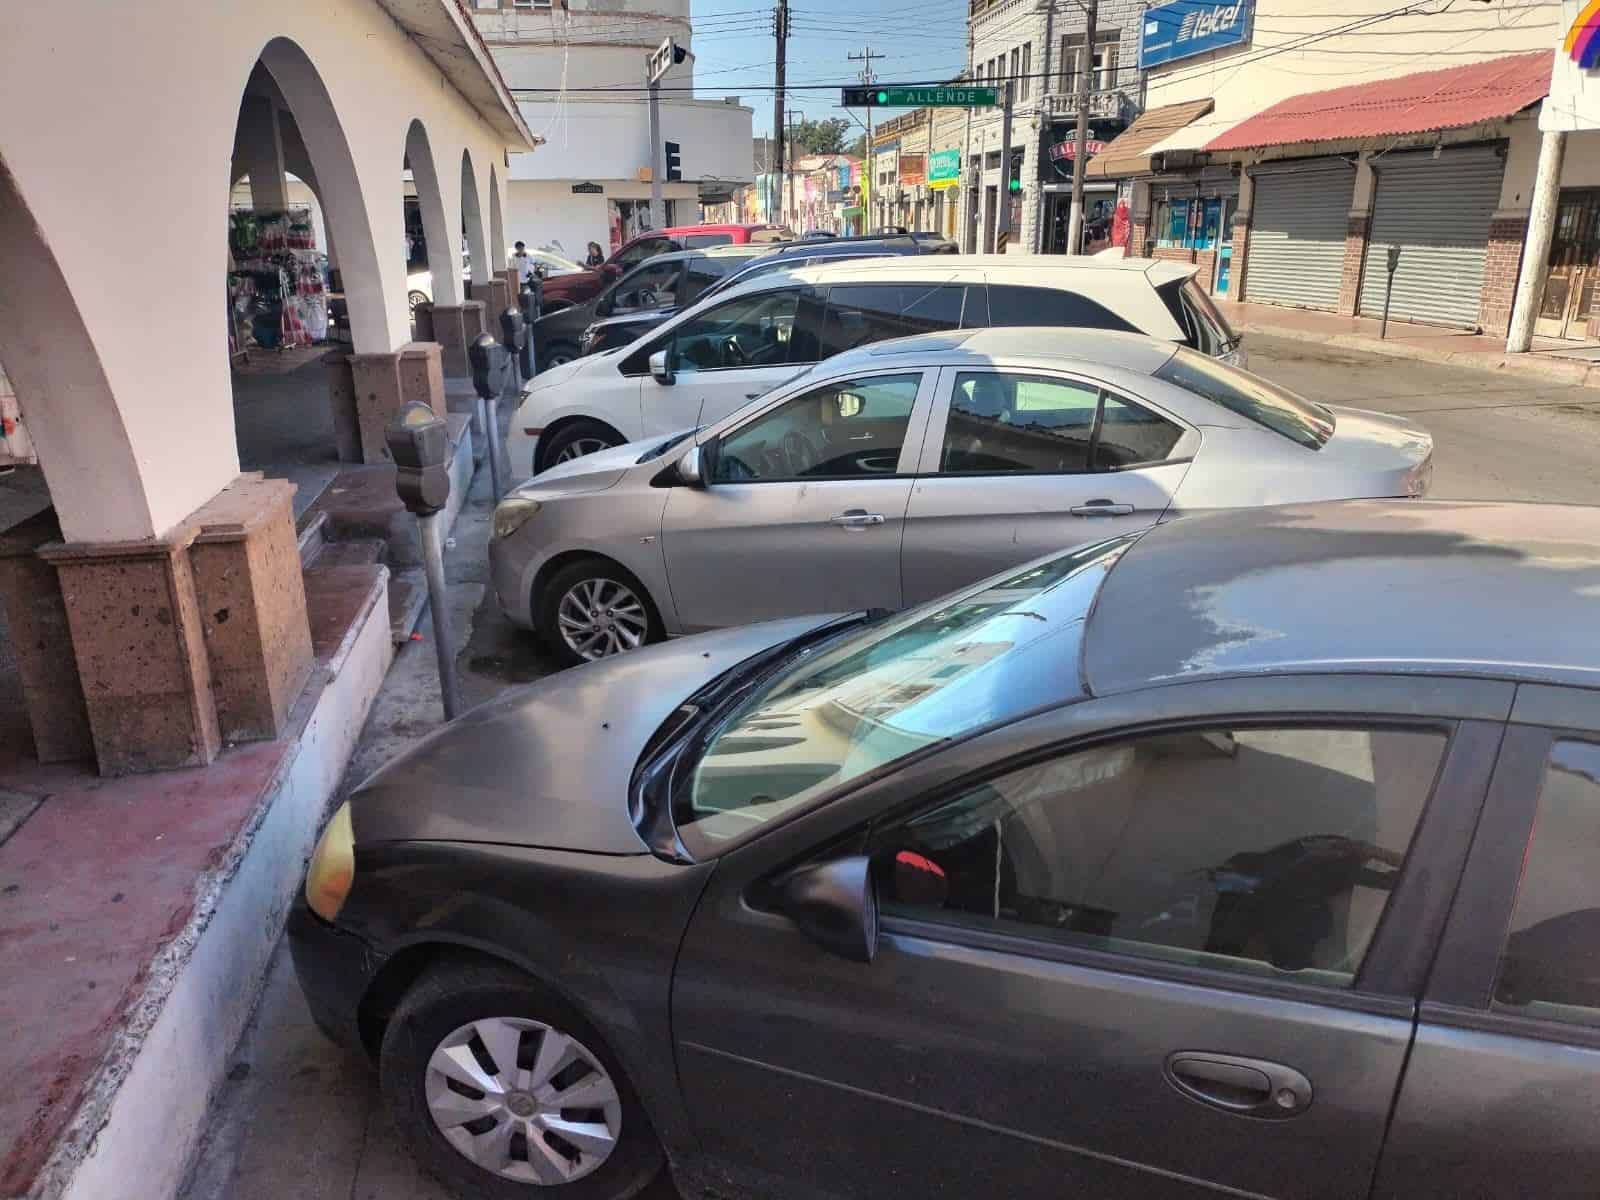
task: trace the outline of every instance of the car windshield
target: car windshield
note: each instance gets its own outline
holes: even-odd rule
[[[1232,412],[1312,450],[1319,450],[1333,434],[1336,422],[1330,412],[1264,379],[1191,350],[1179,348],[1173,357],[1154,373],[1156,377],[1210,400]]]
[[[636,465],[659,459],[699,431],[699,427],[676,434],[651,447],[638,459]]]
[[[697,859],[829,791],[925,747],[1081,694],[1078,667],[1083,622],[1106,573],[1139,532],[1057,555],[882,622],[806,654],[754,689],[715,729],[693,769],[674,815],[679,837]]]

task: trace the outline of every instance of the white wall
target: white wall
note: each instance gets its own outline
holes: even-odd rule
[[[597,241],[607,255],[610,251],[608,199],[648,199],[650,185],[627,181],[603,182],[604,195],[573,195],[569,181],[514,181],[507,186],[506,233],[508,243],[521,240],[534,248],[560,240],[562,253],[582,262],[588,240]],[[675,201],[677,223],[695,223],[698,211],[698,191],[694,184],[676,183],[663,185],[663,198]]]
[[[530,128],[548,141],[537,153],[511,155],[511,180],[634,180],[640,168],[651,166],[648,112],[643,104],[585,98],[564,103],[522,101],[520,107]],[[683,180],[730,180],[746,183],[752,179],[752,109],[715,101],[663,100],[660,106],[662,138],[680,143]]]
[[[9,21],[0,43],[0,152],[28,218],[0,224],[0,234],[20,244],[37,224],[35,243],[0,251],[0,294],[19,277],[41,288],[59,270],[70,310],[56,315],[58,335],[29,344],[26,321],[0,299],[0,351],[18,389],[68,540],[139,539],[168,530],[227,484],[238,471],[226,346],[216,319],[224,271],[230,158],[243,87],[264,46],[289,36],[308,61],[304,70],[292,67],[298,52],[278,54],[279,76],[316,165],[321,197],[349,292],[358,350],[392,350],[410,338],[403,265],[390,248],[402,245],[401,171],[407,127],[414,116],[426,125],[452,225],[459,226],[460,153],[470,147],[481,190],[504,144],[386,13],[368,0],[332,5],[323,0],[142,1],[135,16],[110,17],[102,4],[30,5],[26,21]],[[126,279],[160,280],[161,297],[130,319],[125,290],[105,286],[107,239],[115,243],[118,273]],[[72,336],[80,318],[91,344]]]

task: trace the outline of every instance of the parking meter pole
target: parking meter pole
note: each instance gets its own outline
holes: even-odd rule
[[[491,396],[484,399],[485,413],[485,425],[488,441],[487,450],[490,466],[492,494],[496,505],[503,498],[503,482],[501,476],[501,443],[498,414],[498,396]]]
[[[498,344],[490,333],[479,334],[467,350],[475,388],[480,399],[479,411],[486,442],[486,453],[489,460],[493,498],[497,505],[502,497],[498,437],[498,382],[493,376],[492,366],[493,354]]]
[[[440,524],[440,513],[427,516],[419,516],[418,520],[433,628],[442,701],[446,720],[454,719],[462,709],[459,687],[455,666],[454,641],[449,615],[443,559],[443,530]]]
[[[454,640],[451,632],[442,555],[443,530],[439,526],[439,516],[447,507],[450,491],[450,478],[446,463],[449,456],[448,423],[427,404],[414,401],[403,404],[385,431],[385,443],[396,468],[396,491],[405,508],[417,518],[434,629],[441,695],[446,719],[454,719],[461,707],[454,663]]]
[[[1399,264],[1400,252],[1400,247],[1392,246],[1388,248],[1387,259],[1387,278],[1383,311],[1380,332],[1380,340],[1386,339],[1386,334],[1395,275]]]

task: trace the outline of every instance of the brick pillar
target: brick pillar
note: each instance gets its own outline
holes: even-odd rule
[[[189,555],[195,528],[186,525],[165,538],[139,542],[58,544],[41,549],[40,556],[56,568],[99,770],[104,776],[208,764],[220,749],[220,738],[205,641]]]
[[[470,366],[466,352],[467,347],[476,336],[483,331],[484,303],[477,300],[469,300],[458,306],[433,306],[432,313],[434,338],[442,348],[443,371],[447,376],[470,377]]]
[[[509,305],[516,305],[516,299],[520,292],[519,268],[513,267],[508,267],[499,272],[499,277],[504,281]]]
[[[1503,336],[1508,332],[1529,218],[1528,211],[1498,211],[1493,216],[1489,229],[1483,287],[1480,302],[1479,324],[1484,332]]]
[[[471,298],[484,304],[486,321],[497,326],[499,314],[510,305],[510,295],[504,278],[496,277],[486,284],[471,284]]]
[[[390,461],[384,431],[402,404],[414,400],[427,404],[442,416],[446,414],[442,347],[437,343],[412,342],[397,352],[350,355],[361,460],[369,464]]]
[[[72,649],[72,641],[57,571],[36,555],[40,546],[60,541],[60,529],[53,510],[48,509],[0,535],[0,602],[4,607],[38,761],[45,763],[91,759],[95,755],[84,695]]]
[[[340,462],[362,462],[359,418],[355,386],[352,371],[352,356],[343,349],[329,352],[322,359],[327,372],[329,401],[334,429],[337,456]]]
[[[275,737],[283,730],[290,708],[311,675],[313,656],[292,503],[295,484],[254,474],[242,475],[194,514],[193,521],[198,531],[189,553],[212,680],[212,690],[221,738],[226,743]]]
[[[1359,308],[1359,295],[1367,248],[1370,225],[1370,212],[1351,212],[1347,218],[1347,226],[1339,296],[1336,312],[1340,315],[1349,316],[1357,315]]]

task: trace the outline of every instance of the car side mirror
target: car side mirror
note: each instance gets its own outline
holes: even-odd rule
[[[857,855],[803,867],[784,879],[778,887],[777,906],[799,929],[825,949],[853,962],[871,963],[875,955],[878,938],[878,910],[868,856]]]
[[[704,487],[706,483],[704,476],[704,462],[701,449],[698,445],[691,445],[677,461],[676,470],[679,482],[687,486]]]
[[[663,386],[669,386],[675,384],[675,374],[672,369],[669,349],[661,349],[650,354],[648,361],[649,370],[652,377],[657,383]]]

